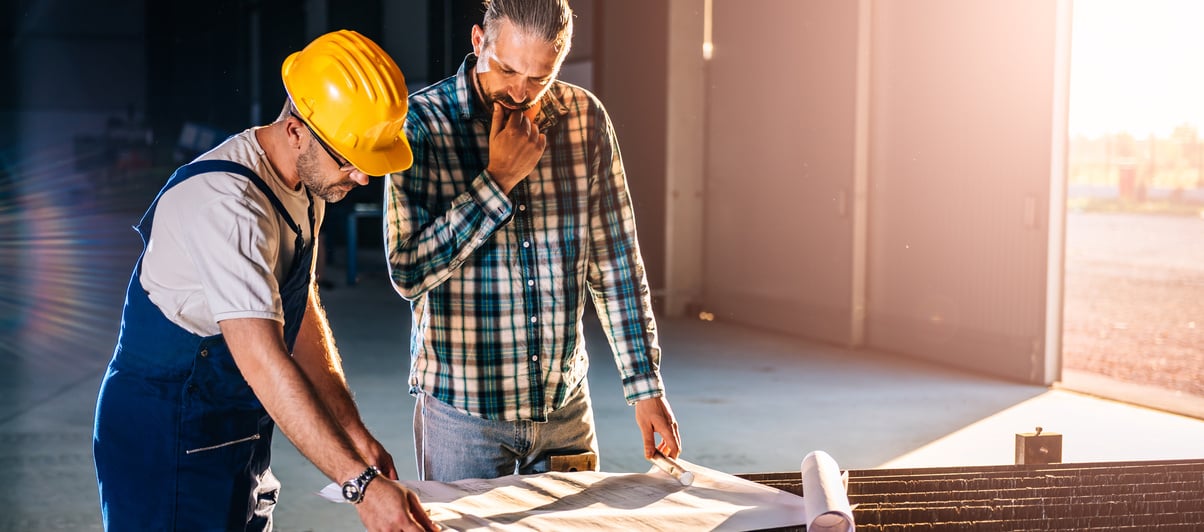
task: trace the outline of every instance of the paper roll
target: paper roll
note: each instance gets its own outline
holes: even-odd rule
[[[807,532],[852,532],[854,528],[853,514],[842,479],[840,468],[832,457],[823,451],[813,451],[806,456],[801,463],[801,469]]]
[[[694,479],[694,475],[679,464],[677,461],[666,456],[657,449],[652,458],[649,459],[655,466],[676,479],[684,486],[690,486]]]

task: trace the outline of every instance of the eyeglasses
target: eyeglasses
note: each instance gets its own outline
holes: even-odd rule
[[[295,113],[290,112],[291,115],[303,124],[317,142],[339,167],[339,172],[348,173],[356,170],[356,167],[350,162],[340,158],[321,138],[308,124],[307,122]]]

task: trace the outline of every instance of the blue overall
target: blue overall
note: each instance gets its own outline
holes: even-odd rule
[[[94,456],[104,523],[108,531],[191,530],[270,530],[279,484],[268,468],[274,423],[239,372],[222,335],[200,337],[172,323],[149,299],[139,280],[143,257],[138,259],[127,290],[118,342],[99,392],[94,426]],[[191,163],[176,170],[136,227],[146,247],[150,239],[155,210],[164,193],[194,175],[215,171],[244,175],[264,193],[297,236],[291,268],[281,286],[285,342],[291,352],[307,306],[313,248],[271,189],[252,170],[233,162],[212,160]],[[310,235],[315,226],[312,195],[309,210]]]

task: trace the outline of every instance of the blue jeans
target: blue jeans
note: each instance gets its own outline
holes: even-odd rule
[[[414,427],[416,460],[419,479],[447,482],[470,478],[493,478],[514,474],[527,474],[547,472],[551,456],[570,455],[588,452],[597,453],[598,447],[587,381],[583,380],[578,388],[571,392],[566,405],[550,413],[547,422],[519,421],[494,421],[468,415],[424,393],[418,394],[414,415]]]

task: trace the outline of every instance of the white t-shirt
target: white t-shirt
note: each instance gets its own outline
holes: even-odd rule
[[[194,176],[175,186],[160,198],[143,264],[140,280],[150,299],[170,321],[195,334],[206,336],[220,334],[219,321],[237,318],[263,318],[283,322],[283,311],[279,289],[293,262],[296,235],[257,186],[242,175],[214,172]],[[269,162],[255,135],[255,129],[249,129],[230,138],[196,160],[221,159],[239,163],[254,171],[273,191],[302,231],[306,242],[312,242],[308,220],[309,201],[304,188],[293,190],[284,185]],[[314,196],[315,233],[322,222],[325,205],[321,198]]]

